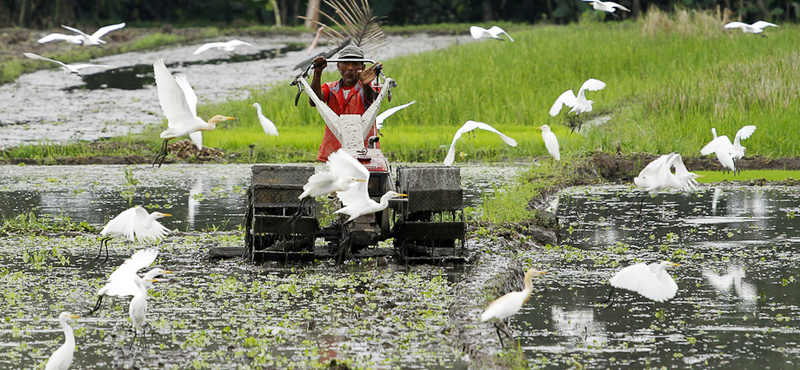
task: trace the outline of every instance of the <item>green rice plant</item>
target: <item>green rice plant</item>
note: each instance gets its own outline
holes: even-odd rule
[[[72,221],[70,217],[64,215],[47,217],[47,216],[38,217],[32,213],[20,214],[12,218],[3,218],[2,228],[0,226],[0,237],[16,234],[32,234],[55,233],[75,231],[82,232],[97,232],[94,227],[85,222],[76,223]]]

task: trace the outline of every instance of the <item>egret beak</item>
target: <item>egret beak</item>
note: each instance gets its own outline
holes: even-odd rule
[[[68,317],[72,319],[77,319],[81,317],[79,315],[72,314],[68,316]]]
[[[675,267],[680,266],[680,264],[678,263],[670,263],[667,265]]]
[[[401,194],[403,193],[396,195],[399,197],[406,197],[409,195],[405,194]]]
[[[161,272],[163,273],[161,274],[171,274],[175,272],[169,270],[165,270]]]
[[[160,282],[156,279],[145,279],[145,281],[154,282],[154,283],[156,282]]]
[[[356,179],[355,181],[363,182],[367,182],[367,180],[363,179]]]
[[[162,213],[163,217],[172,217],[172,215],[170,214],[163,213],[163,215]]]
[[[255,105],[251,104],[248,106],[252,107]]]
[[[548,272],[546,271],[536,271],[536,275],[542,275]]]
[[[702,178],[706,176],[703,175],[696,175],[697,178]]]
[[[235,120],[238,118],[234,117],[225,117],[221,120]]]
[[[535,129],[540,129],[541,131],[542,127],[540,127],[542,126],[538,127]]]

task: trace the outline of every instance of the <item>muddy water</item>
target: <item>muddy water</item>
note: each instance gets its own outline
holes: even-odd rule
[[[800,345],[800,270],[797,263],[797,251],[800,246],[800,221],[793,216],[799,212],[800,189],[792,188],[710,188],[694,193],[661,194],[644,200],[642,216],[637,219],[638,201],[627,187],[571,188],[559,197],[558,214],[564,226],[564,244],[574,247],[546,252],[558,261],[548,268],[553,272],[536,284],[537,292],[515,321],[515,330],[532,365],[541,368],[575,368],[577,363],[588,369],[615,368],[782,369],[796,368]],[[682,266],[669,268],[679,287],[678,295],[667,303],[655,303],[628,291],[616,291],[614,305],[607,309],[595,303],[605,300],[609,292],[608,279],[624,266],[641,261],[648,263],[662,260],[677,262]]]
[[[165,165],[158,169],[148,165],[126,166],[0,166],[0,218],[10,218],[20,214],[32,212],[36,215],[65,215],[77,222],[83,221],[101,227],[111,218],[133,205],[143,205],[151,211],[170,213],[173,217],[161,220],[168,228],[185,231],[213,229],[222,230],[232,230],[241,224],[246,204],[246,191],[249,186],[251,173],[250,165],[227,165],[206,164],[202,165]],[[502,169],[496,166],[466,165],[461,167],[465,206],[477,206],[484,195],[489,195],[498,187],[512,180],[513,176],[524,164],[506,164]],[[317,171],[327,170],[323,165],[318,165]]]

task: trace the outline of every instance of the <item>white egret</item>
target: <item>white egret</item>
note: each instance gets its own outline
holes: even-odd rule
[[[123,237],[131,241],[156,241],[162,239],[169,234],[170,230],[163,226],[157,219],[165,217],[171,217],[171,214],[158,212],[148,213],[142,206],[136,206],[122,212],[117,216],[110,220],[101,231],[100,246],[101,248],[96,258],[99,258],[105,244],[106,256],[106,260],[108,257],[108,241],[116,237]]]
[[[592,105],[594,101],[585,99],[585,91],[599,91],[606,87],[605,83],[592,77],[584,82],[580,88],[577,97],[572,90],[568,90],[561,94],[550,108],[549,114],[554,117],[558,115],[564,105],[572,108],[568,113],[575,113],[573,118],[583,113],[591,112],[593,108]],[[573,125],[572,130],[577,128]],[[580,129],[580,124],[576,127]]]
[[[262,112],[262,108],[259,103],[255,102],[256,103],[251,104],[251,107],[255,107],[257,111],[257,115],[260,123],[264,131],[268,135],[277,136],[279,135],[278,130],[275,124],[270,120],[264,116]]]
[[[610,302],[607,308],[613,305],[613,294],[614,288],[620,288],[630,290],[636,292],[649,299],[658,302],[662,302],[670,299],[674,297],[678,291],[678,287],[674,280],[664,269],[669,266],[680,266],[679,264],[666,261],[659,263],[652,263],[648,265],[644,263],[639,263],[626,267],[613,276],[609,281],[612,287],[606,302]]]
[[[513,38],[505,31],[501,28],[497,26],[494,26],[489,29],[488,30],[478,26],[470,26],[470,32],[471,36],[475,39],[486,38],[490,38],[497,39],[501,41],[505,41],[499,37],[500,34],[504,34],[513,42]]]
[[[560,161],[560,153],[558,140],[555,134],[553,133],[548,125],[542,125],[536,129],[542,130],[542,137],[548,152],[556,161]]]
[[[339,178],[338,183],[330,187],[338,186],[340,187],[349,182],[349,186],[344,190],[337,191],[337,196],[345,206],[333,213],[344,214],[350,216],[345,222],[351,221],[361,216],[381,211],[387,208],[389,200],[395,198],[406,197],[406,194],[402,194],[392,191],[388,191],[381,197],[379,202],[376,202],[370,198],[368,191],[369,172],[366,168],[345,152],[340,150],[330,155],[340,153],[341,160],[337,160],[337,163],[331,167],[331,172],[336,173]],[[317,191],[327,190],[327,187]],[[329,164],[331,159],[329,156]]]
[[[502,140],[512,147],[518,146],[516,140],[507,136],[491,126],[485,123],[473,121],[469,120],[456,131],[446,157],[443,164],[450,166],[454,162],[455,156],[455,146],[457,141],[463,134],[471,132],[476,129],[480,129],[495,133],[500,136]]]
[[[93,310],[85,316],[91,315],[99,309],[104,296],[114,296],[119,297],[132,296],[129,306],[129,316],[133,325],[134,335],[131,346],[137,335],[137,329],[143,325],[147,309],[147,282],[157,282],[156,277],[162,274],[170,274],[173,272],[159,268],[154,268],[149,271],[142,278],[137,275],[138,270],[147,267],[153,263],[158,255],[158,251],[154,249],[138,250],[110,275],[106,283],[97,293],[98,299]]]
[[[769,27],[779,27],[775,24],[764,21],[758,21],[754,23],[749,25],[741,22],[731,22],[724,25],[724,29],[740,28],[745,33],[759,34],[763,32],[764,28]]]
[[[662,189],[671,188],[689,190],[693,189],[699,184],[695,179],[705,176],[695,174],[687,170],[679,153],[672,153],[671,154],[663,155],[649,164],[634,178],[634,182],[637,186],[645,188],[645,190],[651,193],[655,193]],[[674,174],[672,171],[673,167],[675,170]]]
[[[376,128],[379,130],[383,128],[383,122],[389,117],[398,111],[403,109],[415,103],[415,101],[402,105],[396,106],[392,108],[386,110],[380,114],[376,118]]]
[[[154,70],[160,104],[163,112],[168,120],[168,128],[159,135],[164,140],[162,146],[153,163],[159,162],[159,168],[167,154],[167,145],[170,139],[191,134],[200,131],[207,131],[215,129],[217,123],[227,120],[232,120],[236,118],[217,115],[211,118],[207,123],[196,114],[197,97],[184,75],[173,77],[164,64],[163,60],[159,59],[154,64]],[[198,149],[202,148],[202,144],[200,144]]]
[[[507,325],[504,321],[518,312],[527,301],[532,293],[532,278],[546,273],[546,271],[542,271],[531,268],[526,273],[524,277],[524,290],[516,292],[510,292],[502,296],[491,303],[489,305],[481,315],[481,322],[485,322],[491,320],[495,320],[494,325],[501,343],[504,349],[504,344],[500,333],[501,329],[512,341],[514,337],[505,329],[500,328],[498,324],[502,322]]]
[[[101,65],[85,63],[71,64],[66,64],[62,62],[52,59],[48,58],[32,53],[24,52],[23,55],[27,57],[32,59],[36,59],[51,62],[60,65],[62,69],[66,71],[74,74],[81,77],[79,70],[87,68],[111,68],[111,66],[105,65]]]
[[[744,157],[747,148],[741,145],[741,141],[750,137],[756,129],[756,125],[747,125],[738,130],[732,144],[727,135],[717,136],[715,128],[711,128],[714,139],[703,147],[699,152],[703,155],[707,155],[715,153],[723,167],[732,171],[736,174],[735,162]]]
[[[62,27],[70,31],[77,33],[79,35],[70,36],[57,33],[50,34],[43,37],[38,40],[39,43],[46,43],[51,41],[62,40],[76,44],[91,45],[97,45],[106,44],[106,41],[102,40],[101,38],[110,32],[120,29],[125,27],[126,23],[120,23],[118,24],[104,26],[91,35],[86,34],[82,31],[72,27],[62,25]]]
[[[630,10],[623,6],[617,3],[610,1],[605,1],[605,2],[597,0],[581,0],[586,2],[590,2],[593,8],[593,9],[610,13],[614,13],[616,9],[618,9],[630,12]]]
[[[330,171],[317,173],[311,176],[303,187],[303,193],[297,198],[304,199],[308,197],[314,198],[340,191],[346,191],[350,189],[351,184],[358,182],[367,183],[369,178],[369,171],[353,157],[348,154],[345,150],[340,149],[330,154],[327,163],[326,163]]]
[[[237,46],[251,46],[253,44],[236,39],[223,42],[217,42],[207,43],[201,46],[191,54],[196,55],[212,49],[221,49],[227,52],[233,52]]]
[[[724,169],[730,170],[735,172],[735,165],[731,155],[733,145],[730,140],[726,135],[718,136],[715,128],[711,129],[714,139],[701,149],[700,151],[702,155],[708,155],[712,153],[715,153],[719,161],[723,166]]]
[[[63,330],[65,338],[64,344],[61,345],[49,358],[45,367],[45,370],[67,370],[73,361],[76,344],[73,330],[69,324],[69,321],[80,317],[69,312],[61,312],[59,316],[59,322]]]

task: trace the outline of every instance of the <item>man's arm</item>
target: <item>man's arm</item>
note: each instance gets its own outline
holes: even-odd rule
[[[312,61],[314,68],[314,75],[310,84],[313,91],[317,96],[320,100],[324,100],[322,91],[321,86],[321,75],[324,70],[327,66],[327,61],[325,57],[319,56]],[[314,103],[309,97],[309,103],[312,107],[316,107]]]

